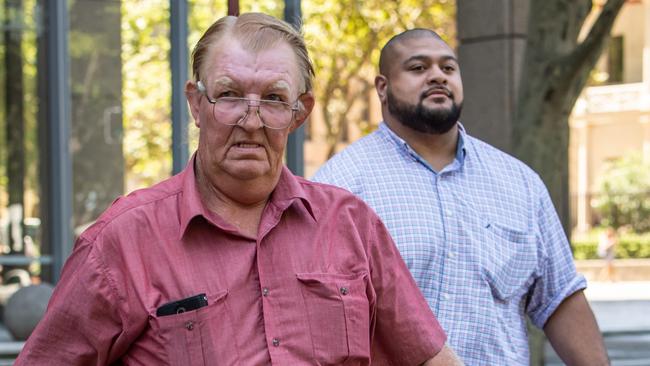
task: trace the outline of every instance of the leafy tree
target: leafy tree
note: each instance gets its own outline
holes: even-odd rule
[[[592,0],[530,0],[530,12],[527,39],[519,89],[518,103],[512,137],[513,153],[538,172],[546,184],[567,232],[569,231],[568,147],[569,127],[568,120],[573,107],[583,88],[607,41],[615,19],[626,0],[609,0],[603,5],[599,15],[584,39],[580,39],[580,33],[592,8]]]
[[[169,60],[170,45],[169,40],[169,1],[152,1],[123,0],[122,5],[122,58],[124,139],[123,144],[126,175],[126,191],[155,183],[171,173],[171,112],[170,108],[171,88],[171,78]]]
[[[593,208],[600,214],[602,224],[616,228],[628,226],[637,233],[650,232],[650,162],[639,154],[631,154],[617,159],[606,166],[603,174],[597,184],[599,195],[592,203]]]

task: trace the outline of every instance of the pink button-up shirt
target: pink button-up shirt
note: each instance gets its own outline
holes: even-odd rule
[[[235,227],[203,206],[197,189],[193,166],[191,162],[183,172],[151,188],[138,191],[116,201],[77,241],[43,319],[27,342],[15,365],[19,365],[223,365],[417,365],[432,357],[444,346],[446,337],[415,284],[383,224],[365,204],[344,190],[296,178],[284,167],[279,183],[265,208],[256,238],[241,235]],[[178,314],[156,317],[156,309],[166,303],[203,293],[207,294],[208,306]]]

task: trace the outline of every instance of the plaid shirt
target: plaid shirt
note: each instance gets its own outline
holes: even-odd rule
[[[529,365],[529,357],[525,313],[537,327],[542,327],[561,302],[569,295],[586,287],[586,280],[576,272],[569,245],[547,191],[538,175],[520,161],[468,135],[459,123],[459,140],[455,160],[438,173],[403,140],[382,123],[378,130],[356,142],[327,162],[314,176],[314,180],[344,187],[365,200],[379,215],[387,226],[412,274],[448,336],[448,342],[468,365]]]

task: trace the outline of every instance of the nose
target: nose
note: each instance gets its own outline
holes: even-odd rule
[[[446,85],[447,83],[447,76],[443,71],[438,65],[434,65],[430,70],[427,80],[428,84],[439,84]]]
[[[241,118],[238,122],[237,125],[247,130],[255,130],[260,128],[264,126],[259,112],[260,110],[260,106],[259,102],[252,101],[248,101],[247,106],[246,112]],[[249,122],[249,120],[257,120],[257,123]],[[255,108],[255,112],[251,113],[251,108]],[[251,116],[252,113],[256,116]]]

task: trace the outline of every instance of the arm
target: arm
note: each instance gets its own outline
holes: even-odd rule
[[[432,358],[425,362],[422,366],[460,366],[464,365],[463,363],[457,356],[452,349],[445,345],[439,353]]]
[[[591,366],[604,365],[609,365],[607,353],[594,315],[582,291],[578,291],[564,300],[547,321],[544,327],[544,331],[554,349],[563,361],[568,365],[587,365]]]
[[[32,365],[71,366],[91,365],[96,366],[112,364],[121,353],[125,351],[129,343],[126,339],[123,326],[123,321],[116,309],[119,302],[114,298],[108,282],[100,269],[91,243],[83,242],[77,245],[71,256],[66,262],[61,278],[55,289],[44,316],[30,336],[16,361],[15,366]]]

